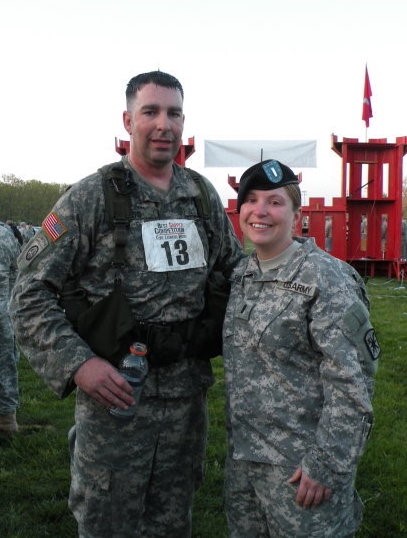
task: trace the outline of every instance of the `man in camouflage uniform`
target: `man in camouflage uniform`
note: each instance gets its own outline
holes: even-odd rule
[[[13,329],[10,318],[9,309],[9,302],[11,291],[15,281],[17,269],[17,259],[20,249],[18,242],[10,228],[5,224],[0,222],[0,435],[9,437],[19,430],[16,419],[16,410],[19,404],[18,379],[17,365],[18,359],[18,354],[16,349]]]
[[[18,228],[20,232],[23,239],[23,243],[27,243],[35,234],[34,229],[33,231],[32,225],[26,223],[25,221],[21,222]]]
[[[217,193],[208,180],[202,178],[209,196],[212,237],[208,236],[204,220],[199,214],[197,201],[201,198],[200,189],[187,171],[173,162],[180,146],[184,120],[182,87],[177,79],[161,71],[135,76],[126,87],[127,109],[123,114],[124,126],[130,136],[130,152],[123,160],[131,195],[132,215],[127,240],[125,264],[115,264],[115,237],[106,217],[106,204],[100,171],[73,185],[57,203],[42,225],[42,230],[28,243],[19,260],[20,273],[13,300],[14,320],[19,343],[32,365],[59,396],[64,397],[76,386],[76,435],[71,466],[72,477],[69,503],[78,523],[81,538],[142,537],[182,538],[191,536],[191,510],[193,493],[201,482],[206,434],[206,391],[213,381],[210,360],[198,360],[186,348],[192,343],[184,337],[172,358],[165,355],[175,333],[199,315],[203,309],[205,284],[211,270],[222,271],[227,278],[241,255],[240,247]],[[121,289],[131,308],[133,318],[159,341],[162,334],[160,347],[152,350],[154,356],[136,415],[130,422],[122,422],[107,413],[110,407],[125,408],[133,403],[131,387],[112,365],[94,352],[73,329],[57,299],[68,282],[76,282],[92,306],[111,292],[118,278],[121,282]]]
[[[226,468],[226,510],[231,538],[277,537],[282,538],[306,537],[337,538],[353,536],[361,521],[361,502],[354,489],[357,464],[364,448],[373,420],[372,404],[373,380],[379,349],[369,318],[369,305],[363,281],[353,268],[318,248],[311,238],[292,238],[292,230],[299,224],[301,196],[297,178],[287,166],[272,160],[251,167],[241,177],[238,196],[241,229],[257,248],[250,258],[239,263],[232,276],[232,287],[224,325],[224,358],[227,393],[229,452]]]

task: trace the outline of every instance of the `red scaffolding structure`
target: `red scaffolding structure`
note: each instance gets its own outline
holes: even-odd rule
[[[355,138],[344,138],[340,143],[336,135],[332,135],[332,148],[342,159],[342,174],[341,197],[334,198],[331,206],[325,205],[324,198],[309,198],[309,205],[302,208],[302,235],[313,236],[319,246],[333,255],[350,263],[364,276],[373,277],[377,275],[400,278],[406,271],[406,261],[402,256],[402,170],[403,158],[407,151],[407,137],[398,137],[395,143],[388,142],[387,139],[370,139],[366,142],[360,142]]]
[[[394,143],[388,142],[386,138],[369,140],[361,143],[357,138],[343,138],[342,142],[333,134],[331,147],[342,159],[342,173],[341,196],[333,198],[331,205],[327,205],[324,198],[310,197],[308,205],[302,207],[302,218],[296,233],[300,235],[314,237],[318,246],[336,257],[344,260],[352,265],[364,276],[383,275],[400,279],[407,272],[407,261],[402,253],[402,186],[403,158],[407,152],[407,137],[397,137]],[[236,208],[238,200],[230,198],[225,209],[239,239],[243,240]],[[182,144],[175,160],[182,167],[195,150],[194,137],[188,139],[188,144]],[[128,154],[129,142],[116,139],[116,151],[121,155]],[[228,176],[228,183],[236,193],[239,186],[234,176]]]

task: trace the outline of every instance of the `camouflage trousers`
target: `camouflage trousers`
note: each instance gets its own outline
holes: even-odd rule
[[[225,469],[225,506],[230,538],[349,538],[353,536],[361,522],[362,514],[362,503],[354,488],[354,480],[351,479],[346,483],[336,488],[330,500],[315,508],[305,509],[295,504],[295,494],[298,484],[289,484],[288,480],[296,468],[246,461],[239,461],[228,458]]]
[[[14,333],[10,318],[7,309],[7,303],[0,301],[0,415],[10,414],[16,411],[19,404],[18,377],[17,367],[19,355],[15,343]]]
[[[74,443],[71,431],[70,440],[73,451],[71,462],[71,485],[69,505],[77,521],[80,538],[187,538],[191,536],[193,494],[202,482],[207,429],[206,392],[191,397],[174,399],[142,398],[136,415],[130,423],[124,423],[112,416],[81,392],[78,397],[76,416],[76,436]]]

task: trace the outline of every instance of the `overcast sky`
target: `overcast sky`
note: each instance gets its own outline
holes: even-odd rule
[[[184,142],[194,136],[196,152],[186,164],[202,172],[214,183],[224,200],[236,196],[227,183],[228,174],[239,177],[245,168],[204,168],[204,140],[284,140],[317,139],[317,168],[303,170],[303,190],[310,196],[340,195],[340,159],[331,149],[331,133],[365,141],[366,129],[361,117],[365,66],[367,62],[371,82],[373,116],[367,134],[369,138],[386,138],[390,141],[407,134],[406,75],[405,67],[407,4],[405,0],[134,0],[0,0],[0,93],[0,174],[13,174],[25,180],[36,179],[46,182],[72,183],[91,173],[101,166],[118,158],[114,148],[115,137],[127,139],[122,123],[125,86],[133,75],[158,68],[179,78],[185,89],[185,115]]]

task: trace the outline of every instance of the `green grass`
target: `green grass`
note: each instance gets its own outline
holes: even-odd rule
[[[407,358],[407,290],[394,280],[373,279],[367,284],[372,303],[372,317],[382,349],[374,399],[375,424],[367,450],[360,464],[357,485],[366,506],[364,522],[359,536],[373,538],[399,538],[407,536]]]
[[[60,401],[46,388],[23,358],[19,365],[21,405],[17,418],[22,431],[10,442],[0,440],[0,538],[36,538],[55,537],[72,538],[76,536],[76,525],[67,507],[67,498],[69,487],[69,458],[67,444],[67,432],[73,422],[74,397]],[[374,402],[376,421],[367,450],[360,464],[357,483],[359,492],[365,503],[365,517],[357,538],[407,538],[407,291],[396,281],[377,278],[367,282],[372,304],[372,316],[382,348]],[[224,392],[222,362],[218,358],[214,363],[217,382],[209,393],[210,425],[207,455],[207,473],[205,483],[196,496],[194,508],[194,538],[227,538],[227,532],[222,500],[223,468],[226,450],[225,439]]]

